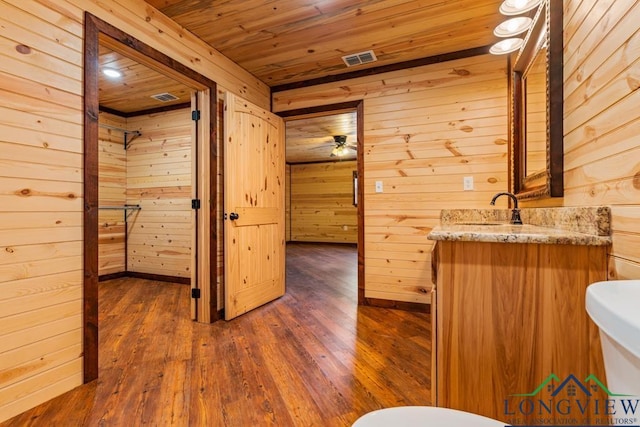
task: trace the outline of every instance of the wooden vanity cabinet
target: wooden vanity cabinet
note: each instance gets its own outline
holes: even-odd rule
[[[505,412],[505,399],[512,394],[533,392],[552,372],[563,379],[571,374],[583,381],[591,373],[604,381],[605,377],[597,326],[589,319],[585,309],[585,291],[590,283],[606,280],[606,246],[594,246],[454,241],[437,241],[437,284],[435,292],[435,342],[434,400],[437,406],[458,409],[509,422]]]

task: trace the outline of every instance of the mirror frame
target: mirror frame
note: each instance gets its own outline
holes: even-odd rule
[[[510,146],[511,191],[520,199],[535,199],[547,197],[562,197],[564,193],[563,174],[564,170],[563,157],[563,34],[562,23],[563,17],[562,0],[543,0],[534,18],[534,22],[526,37],[523,45],[514,61],[509,57],[508,82],[510,109]],[[547,100],[546,117],[547,127],[546,170],[532,176],[526,176],[526,146],[525,75],[538,50],[538,40],[544,30],[547,46]]]

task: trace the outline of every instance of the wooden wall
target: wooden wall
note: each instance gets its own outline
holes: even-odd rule
[[[461,208],[488,207],[493,194],[507,189],[507,151],[506,58],[485,55],[373,76],[274,93],[273,110],[280,111],[364,99],[364,167],[365,215],[365,297],[411,302],[429,303],[428,290],[431,286],[431,251],[433,244],[426,237],[431,228],[439,223],[440,210],[444,208]],[[464,176],[474,176],[475,191],[463,191]],[[382,181],[384,193],[375,193],[375,181]]]
[[[66,391],[82,383],[82,305],[83,119],[83,15],[88,11],[180,62],[217,82],[221,90],[233,92],[265,108],[269,108],[269,90],[267,86],[142,1],[90,0],[8,0],[0,3],[0,40],[4,47],[0,52],[0,113],[3,119],[0,127],[0,299],[0,422]]]
[[[140,116],[127,119],[112,114],[100,113],[100,124],[131,130],[139,130],[143,135],[131,139],[128,149],[124,149],[124,132],[112,129],[100,128],[99,143],[99,206],[122,206],[126,204],[139,204],[143,209],[139,211],[130,211],[125,235],[124,210],[99,210],[99,274],[103,275],[127,271],[178,277],[190,277],[192,237],[191,182],[192,165],[191,160],[192,123],[189,109]]]
[[[342,161],[291,165],[290,194],[290,227],[290,241],[353,243],[357,243],[357,209],[353,204],[353,187],[352,174],[356,169],[356,161]]]
[[[554,205],[577,206],[611,205],[612,210],[613,245],[609,255],[609,279],[640,279],[640,144],[637,139],[640,132],[640,33],[638,26],[640,11],[640,0],[626,1],[602,0],[597,2],[583,1],[565,2],[564,19],[564,117],[564,167],[565,195],[563,199],[538,201],[531,205]]]
[[[126,153],[126,198],[128,204],[138,204],[143,208],[139,211],[133,211],[128,223],[128,271],[179,277],[190,277],[193,227],[191,203],[192,195],[192,122],[189,108],[174,111],[134,117],[127,119],[128,130],[139,130],[142,136],[133,139]]]
[[[285,238],[286,242],[291,241],[291,165],[287,164],[285,168]]]
[[[99,206],[103,207],[110,206],[123,206],[126,202],[126,152],[124,148],[124,132],[118,130],[100,127],[98,145],[99,143]],[[99,235],[98,239],[99,245],[98,265],[100,276],[110,274],[118,273],[126,271],[125,256],[126,247],[125,242],[125,224],[123,211],[111,210],[98,210]],[[99,119],[99,124],[126,130],[126,119],[112,114],[101,112]]]

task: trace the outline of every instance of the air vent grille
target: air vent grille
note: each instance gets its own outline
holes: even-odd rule
[[[370,51],[361,52],[353,54],[343,56],[342,58],[345,63],[348,67],[364,64],[377,61],[377,57],[372,50],[368,50]]]
[[[172,94],[168,93],[159,93],[161,94],[157,94],[150,96],[153,98],[159,101],[164,102],[168,102],[173,101],[179,99],[178,97]]]

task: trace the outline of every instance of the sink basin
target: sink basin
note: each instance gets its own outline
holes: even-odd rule
[[[586,309],[592,319],[602,331],[629,351],[636,357],[640,359],[640,280],[622,280],[618,281],[607,281],[594,283],[587,288],[586,299]]]

